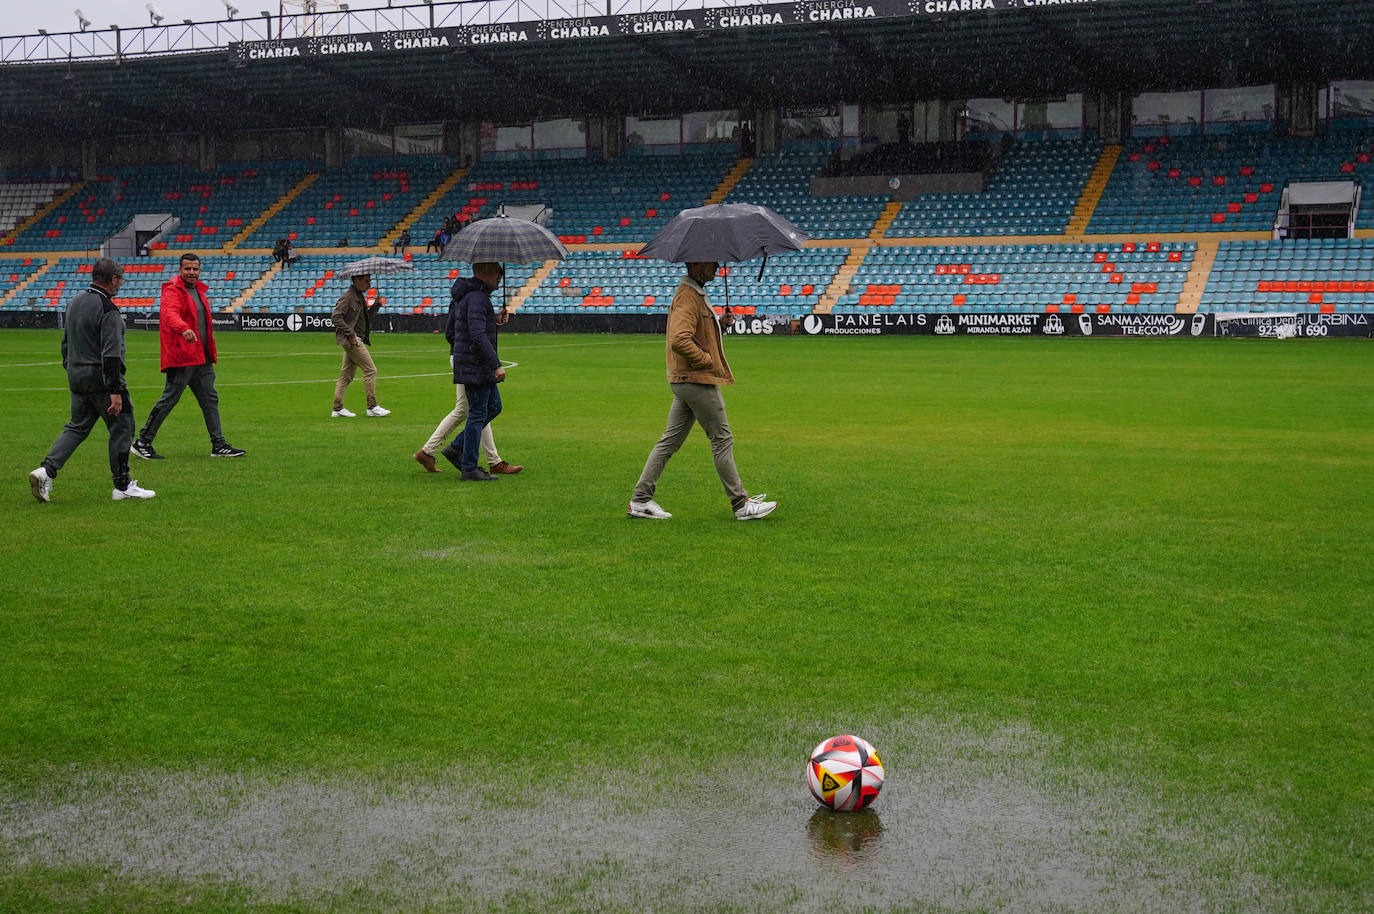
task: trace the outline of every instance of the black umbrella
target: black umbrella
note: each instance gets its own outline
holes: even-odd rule
[[[696,262],[741,262],[782,252],[800,250],[809,237],[792,223],[768,207],[754,204],[732,203],[711,205],[685,210],[674,217],[639,252],[639,256],[679,263]]]
[[[703,262],[738,262],[764,257],[759,273],[761,279],[768,255],[801,249],[810,238],[791,222],[766,206],[742,203],[708,205],[682,211],[672,219],[638,252],[638,256],[678,263]],[[726,273],[726,299],[728,308],[729,287]]]

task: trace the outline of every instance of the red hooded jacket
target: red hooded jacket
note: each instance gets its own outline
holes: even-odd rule
[[[171,368],[200,365],[206,362],[204,343],[208,342],[211,363],[218,361],[213,332],[213,312],[207,315],[205,341],[198,338],[192,343],[183,338],[184,330],[191,329],[199,335],[197,310],[200,306],[179,276],[162,284],[159,315],[161,362],[163,372]],[[207,285],[197,281],[197,294],[208,303]]]

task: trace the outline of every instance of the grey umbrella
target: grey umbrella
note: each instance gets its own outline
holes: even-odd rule
[[[792,223],[767,206],[742,203],[708,205],[682,211],[672,219],[638,252],[638,256],[678,263],[703,262],[739,262],[764,257],[759,272],[760,280],[769,254],[800,250],[809,237]],[[725,307],[730,310],[728,271],[725,280]]]
[[[710,205],[682,211],[665,225],[639,252],[639,256],[679,263],[696,262],[733,262],[746,261],[772,254],[801,249],[809,237],[793,224],[768,207],[754,204],[731,203]]]
[[[504,216],[498,216],[473,222],[458,232],[439,255],[438,259],[474,263],[488,262],[521,264],[552,259],[563,260],[569,255],[566,247],[548,230],[535,222]]]
[[[415,269],[413,264],[406,261],[376,256],[366,258],[350,262],[337,271],[336,275],[343,278],[348,278],[359,275],[385,275],[411,271]]]

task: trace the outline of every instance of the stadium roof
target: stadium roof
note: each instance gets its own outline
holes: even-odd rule
[[[441,120],[517,120],[598,113],[671,114],[683,111],[973,97],[1043,97],[1078,91],[1156,91],[1309,79],[1374,78],[1374,5],[1364,0],[808,0],[800,3],[490,24],[241,42],[210,51],[0,65],[0,124],[13,131],[72,138],[102,134],[322,126],[375,128]]]

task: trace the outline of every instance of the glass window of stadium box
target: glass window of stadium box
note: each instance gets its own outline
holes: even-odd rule
[[[1132,100],[1132,113],[1133,129],[1136,136],[1153,136],[1161,134],[1171,136],[1185,136],[1199,133],[1202,116],[1202,91],[1163,93],[1149,92],[1138,95]]]

